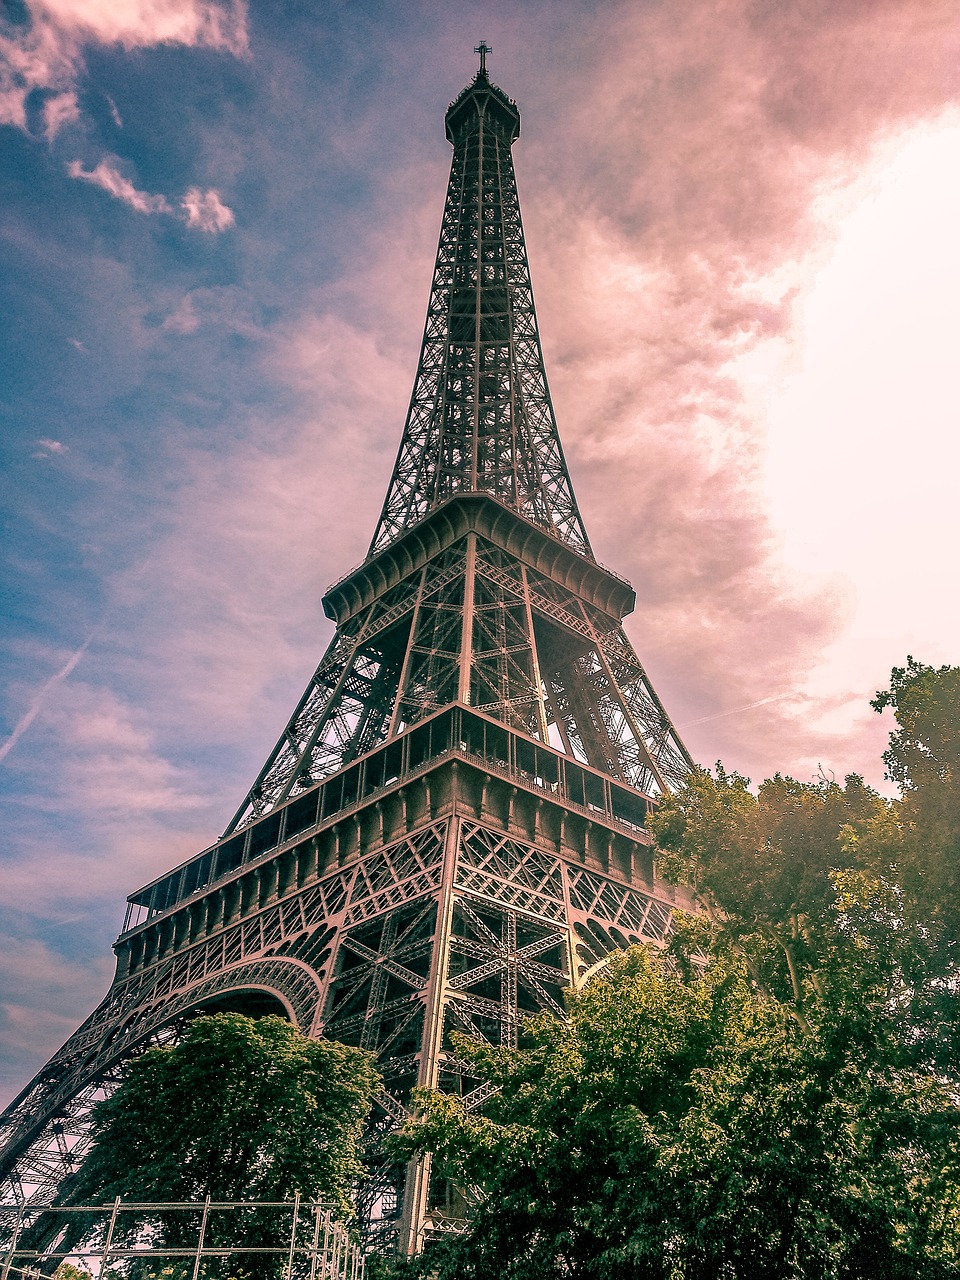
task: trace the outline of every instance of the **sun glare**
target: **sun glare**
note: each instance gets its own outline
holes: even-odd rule
[[[830,648],[810,690],[823,694],[876,686],[909,651],[930,662],[960,661],[960,593],[956,591],[960,514],[956,480],[960,465],[960,235],[960,115],[952,113],[879,146],[867,171],[843,192],[823,198],[821,213],[832,222],[833,251],[813,268],[796,306],[792,342],[781,381],[766,409],[769,431],[768,483],[772,515],[783,536],[785,558],[793,567],[819,575],[842,575],[855,593],[855,613],[843,636]]]

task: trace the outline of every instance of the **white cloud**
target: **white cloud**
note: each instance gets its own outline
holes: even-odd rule
[[[71,161],[67,166],[67,170],[71,177],[97,185],[138,212],[149,214],[156,213],[173,213],[173,208],[163,194],[154,195],[138,190],[129,179],[125,178],[109,160],[101,160],[92,171],[85,170],[80,161]]]
[[[34,454],[34,456],[40,458],[65,454],[68,450],[68,446],[61,442],[53,439],[41,438],[35,442],[41,452]]]
[[[38,90],[51,92],[63,100],[73,94],[83,69],[83,51],[86,44],[118,44],[128,51],[164,44],[215,48],[242,58],[248,53],[245,0],[112,0],[33,0],[28,9],[29,21],[0,35],[0,123],[27,129],[26,104],[30,94]],[[48,119],[44,122],[48,136],[52,136]]]
[[[145,214],[166,214],[180,217],[189,227],[212,233],[222,231],[234,224],[234,215],[231,209],[222,202],[218,193],[212,189],[202,192],[196,187],[190,188],[179,204],[179,210],[163,194],[151,194],[140,190],[120,172],[118,165],[109,159],[103,159],[91,170],[84,169],[80,161],[75,160],[68,163],[67,170],[71,177],[97,185],[136,211]]]
[[[75,33],[80,38],[107,44],[116,42],[128,50],[162,43],[221,48],[237,56],[244,56],[248,50],[246,27],[246,7],[241,0],[227,0],[223,4],[204,0],[109,0],[35,0],[33,8],[37,20],[48,22],[61,30]]]
[[[71,123],[79,118],[79,109],[77,96],[73,91],[56,94],[45,102],[43,110],[44,122],[44,130],[48,140],[52,140],[64,125]]]
[[[187,225],[208,232],[216,233],[224,230],[234,224],[234,215],[231,209],[222,202],[218,193],[212,189],[203,192],[197,187],[191,187],[181,201],[180,206],[186,213]]]

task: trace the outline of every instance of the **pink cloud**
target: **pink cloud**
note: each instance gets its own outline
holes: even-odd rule
[[[34,457],[43,458],[60,455],[68,452],[69,447],[62,442],[53,439],[45,438],[41,438],[35,442],[41,452],[34,454]]]
[[[56,94],[45,102],[43,110],[45,133],[48,140],[52,140],[64,126],[75,121],[79,118],[79,107],[76,93],[69,91]]]
[[[224,230],[234,224],[234,215],[231,209],[224,204],[216,191],[211,189],[203,192],[198,187],[191,187],[179,203],[186,214],[187,225],[207,232],[216,233]]]
[[[78,1010],[86,1008],[93,992],[103,992],[112,976],[112,957],[106,955],[89,964],[65,963],[64,956],[38,940],[3,933],[0,937],[4,958],[4,993],[0,1005],[0,1037],[5,1047],[11,1069],[0,1076],[0,1105],[4,1105],[19,1091],[28,1075],[77,1028]]]
[[[151,194],[140,190],[121,173],[117,164],[104,158],[91,170],[85,170],[80,161],[70,161],[67,166],[67,171],[71,177],[94,184],[138,212],[146,214],[165,214],[181,217],[189,227],[211,233],[219,233],[234,224],[233,211],[223,203],[217,192],[211,189],[205,192],[196,187],[190,188],[179,204],[179,210],[163,194]]]
[[[240,0],[217,3],[210,0],[128,0],[121,4],[103,0],[35,0],[34,9],[37,17],[63,31],[74,31],[82,38],[106,44],[117,43],[129,50],[164,43],[217,48],[242,57],[248,52],[245,4]]]
[[[0,123],[27,129],[26,102],[36,90],[49,91],[62,98],[73,93],[83,69],[83,47],[92,44],[117,44],[129,51],[165,44],[214,48],[241,58],[248,54],[245,0],[128,0],[124,3],[112,3],[108,0],[33,0],[27,5],[29,20],[0,33]]]
[[[633,579],[639,605],[627,628],[696,755],[708,761],[720,755],[758,777],[780,766],[808,776],[819,763],[866,769],[879,782],[884,729],[865,701],[888,673],[863,668],[861,685],[810,695],[805,684],[824,650],[846,629],[855,607],[855,588],[825,561],[817,574],[802,576],[785,565],[765,488],[766,410],[763,379],[751,390],[749,360],[786,361],[802,337],[799,303],[837,233],[821,197],[853,181],[883,141],[933,119],[960,94],[960,17],[947,0],[791,6],[689,0],[672,6],[621,5],[607,13],[602,39],[553,46],[558,74],[520,103],[528,129],[515,150],[549,374],[573,477],[598,554]],[[536,128],[534,112],[561,125]]]
[[[79,161],[73,161],[67,164],[67,170],[71,177],[97,185],[119,200],[138,212],[147,214],[162,213],[170,213],[174,210],[164,195],[154,195],[138,190],[131,181],[122,175],[116,167],[107,160],[101,160],[92,171],[85,170]]]
[[[281,420],[258,420],[247,441],[211,453],[192,446],[179,457],[185,480],[167,528],[138,563],[112,584],[114,605],[125,612],[149,610],[133,661],[154,673],[140,688],[149,705],[148,719],[164,734],[236,745],[255,739],[254,754],[268,751],[327,642],[331,629],[318,604],[324,589],[364,554],[390,471],[384,445],[400,432],[394,416],[407,391],[407,368],[381,353],[371,336],[332,316],[302,315],[261,346],[264,377],[280,376],[297,395],[298,407]],[[200,290],[189,315],[250,334],[245,322],[229,315],[229,300]],[[247,498],[254,486],[261,498],[252,505]],[[237,792],[245,789],[246,779],[236,780]],[[176,332],[192,331],[180,321]]]
[[[255,316],[251,307],[251,297],[239,286],[218,286],[209,288],[198,288],[181,295],[161,323],[161,332],[187,336],[198,331],[201,327],[212,326],[258,341],[267,337],[267,332],[262,324]]]
[[[51,714],[66,749],[64,765],[64,796],[70,808],[81,805],[90,812],[114,816],[180,813],[205,803],[192,792],[189,772],[173,765],[157,747],[151,729],[143,723],[143,717],[114,692],[78,682],[65,688]]]
[[[187,335],[197,332],[201,325],[201,320],[195,308],[193,299],[190,294],[186,294],[181,299],[177,306],[163,321],[161,327],[163,332]]]

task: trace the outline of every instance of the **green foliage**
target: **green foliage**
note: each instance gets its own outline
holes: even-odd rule
[[[946,666],[936,669],[917,662],[911,656],[906,667],[893,669],[890,689],[879,693],[872,704],[878,710],[893,709],[897,724],[884,757],[888,777],[900,786],[904,795],[900,807],[904,833],[903,885],[906,893],[918,903],[941,948],[953,951],[960,936],[960,668]]]
[[[948,1090],[936,1080],[879,1060],[877,1050],[826,1013],[811,1034],[771,999],[758,995],[745,967],[731,959],[714,961],[693,981],[639,948],[614,958],[606,972],[570,999],[568,1023],[544,1015],[528,1026],[528,1045],[517,1051],[496,1050],[459,1039],[456,1048],[502,1089],[483,1116],[466,1113],[458,1100],[427,1093],[399,1145],[403,1154],[432,1149],[443,1174],[484,1193],[468,1236],[428,1252],[419,1273],[449,1280],[584,1278],[611,1280],[820,1277],[955,1277],[956,1224],[941,1221],[945,1199],[937,1180],[955,1180],[951,1139],[957,1117]]]
[[[57,1268],[54,1274],[54,1280],[92,1280],[91,1271],[78,1267],[64,1260]]]
[[[871,704],[876,710],[893,709],[898,727],[891,736],[888,750],[883,756],[890,778],[906,791],[914,791],[936,784],[951,788],[955,796],[960,780],[960,722],[957,718],[957,709],[960,704],[960,668],[945,666],[935,669],[908,657],[907,667],[892,669],[890,690],[879,692]]]
[[[92,1272],[83,1266],[78,1267],[64,1260],[59,1265],[54,1273],[54,1280],[93,1280]],[[99,1270],[98,1280],[122,1280],[122,1275],[117,1269],[108,1266]],[[168,1272],[172,1275],[172,1268]]]
[[[954,903],[943,902],[960,842],[960,670],[923,668],[912,661],[875,705],[894,708],[898,726],[885,759],[904,790],[903,800],[885,801],[857,777],[804,784],[778,774],[754,791],[738,774],[697,772],[682,793],[664,799],[654,819],[660,873],[693,886],[705,910],[678,918],[667,954],[627,951],[569,1001],[566,1023],[544,1014],[526,1025],[523,1047],[507,1051],[457,1038],[456,1051],[500,1089],[480,1114],[466,1112],[458,1100],[426,1092],[398,1142],[399,1155],[433,1150],[439,1173],[481,1193],[470,1230],[395,1273],[463,1280],[628,1280],[956,1280],[960,1273],[960,1027]]]
[[[650,823],[657,839],[659,868],[668,878],[693,885],[703,906],[710,929],[701,921],[699,939],[713,951],[732,946],[744,957],[760,987],[770,995],[790,1004],[796,1016],[802,1019],[811,991],[822,986],[824,962],[843,942],[843,931],[838,929],[836,875],[846,876],[847,895],[882,893],[881,885],[894,884],[901,835],[893,807],[851,774],[843,787],[827,780],[806,784],[778,775],[762,784],[756,795],[749,790],[748,780],[717,767],[717,777],[698,769],[683,792],[666,797]]]
[[[360,1172],[359,1142],[379,1079],[369,1053],[330,1041],[309,1039],[281,1017],[254,1019],[226,1012],[193,1020],[177,1045],[151,1048],[126,1063],[118,1089],[94,1110],[94,1146],[69,1192],[73,1204],[103,1203],[117,1197],[142,1202],[216,1200],[290,1200],[298,1190],[304,1198],[327,1201],[345,1215],[350,1213],[350,1190]],[[277,1230],[277,1211],[249,1211],[228,1221],[213,1219],[208,1241],[253,1246],[272,1240]],[[156,1239],[170,1245],[196,1238],[196,1222],[172,1213],[154,1219]]]

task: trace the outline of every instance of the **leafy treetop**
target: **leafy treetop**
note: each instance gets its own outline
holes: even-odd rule
[[[178,1044],[150,1048],[125,1063],[117,1090],[94,1109],[94,1145],[68,1193],[73,1204],[103,1203],[118,1196],[138,1202],[266,1200],[290,1200],[298,1190],[304,1198],[327,1202],[346,1217],[351,1211],[351,1193],[360,1174],[359,1143],[379,1080],[370,1053],[334,1042],[307,1038],[282,1017],[251,1018],[235,1013],[222,1013],[191,1020]],[[227,1219],[210,1219],[207,1243],[260,1248],[277,1234],[277,1211],[251,1210]],[[189,1216],[157,1213],[153,1239],[171,1245],[196,1238],[196,1224]],[[254,1257],[246,1266],[234,1266],[234,1274],[249,1278],[273,1275],[275,1260]],[[133,1215],[119,1218],[119,1228],[133,1230]],[[81,1235],[87,1224],[77,1221],[75,1235]]]

